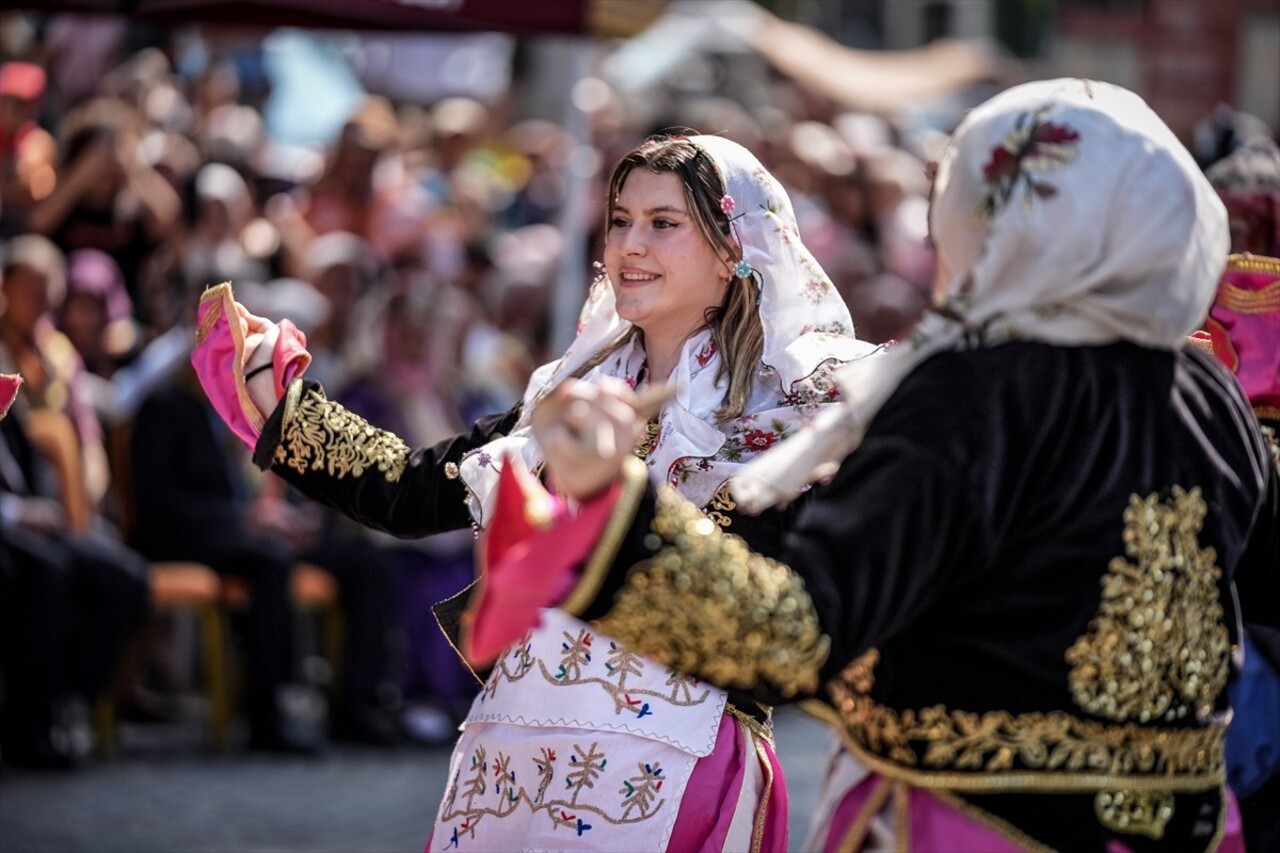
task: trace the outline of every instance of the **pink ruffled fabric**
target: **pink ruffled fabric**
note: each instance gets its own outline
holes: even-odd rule
[[[1280,259],[1246,255],[1232,257],[1222,278],[1217,296],[1206,325],[1212,340],[1215,354],[1235,373],[1253,406],[1261,412],[1271,412],[1270,418],[1280,418]]]
[[[585,504],[573,517],[564,502],[552,499],[530,475],[522,472],[518,458],[504,457],[495,499],[494,516],[490,521],[481,540],[478,558],[480,580],[462,624],[462,653],[475,667],[487,667],[509,646],[538,624],[540,611],[563,599],[577,581],[576,569],[589,556],[621,493],[621,484],[615,484],[601,496]]]
[[[248,357],[244,343],[251,330],[264,327],[268,322],[252,315],[235,301],[230,283],[224,283],[205,290],[198,308],[197,344],[190,358],[203,389],[221,418],[251,450],[255,447],[265,419],[250,398],[245,383],[244,367]],[[278,323],[279,333],[272,359],[277,400],[282,398],[289,383],[303,374],[311,361],[302,332],[289,320]]]
[[[4,418],[15,399],[23,381],[21,376],[17,374],[0,374],[0,418]]]
[[[697,761],[681,802],[669,849],[683,851],[723,851],[735,813],[748,763],[762,760],[754,746],[731,716],[726,714],[721,721],[713,753]],[[771,745],[763,742],[762,747],[768,760],[770,780],[763,799],[765,812],[761,850],[782,852],[788,848],[788,798],[783,770]]]
[[[1021,848],[992,829],[980,823],[924,789],[910,788],[908,792],[909,844],[912,850],[946,850],[955,853],[1017,853]],[[847,794],[834,813],[823,843],[823,851],[838,851],[860,815],[884,784],[894,784],[880,774],[871,773]],[[1223,833],[1217,853],[1245,853],[1239,810],[1234,796],[1226,789]],[[1109,853],[1132,853],[1131,849],[1121,841],[1113,839],[1108,846]]]

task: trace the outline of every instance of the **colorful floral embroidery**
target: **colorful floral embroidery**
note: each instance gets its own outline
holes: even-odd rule
[[[743,440],[746,446],[758,452],[766,450],[774,445],[778,440],[778,435],[764,430],[756,430],[747,434]]]
[[[1024,113],[1002,143],[994,149],[982,173],[989,189],[977,208],[977,213],[981,219],[988,219],[1004,207],[1020,184],[1025,184],[1024,205],[1029,210],[1035,198],[1048,199],[1057,195],[1056,186],[1036,178],[1036,174],[1058,170],[1076,158],[1079,133],[1068,126],[1047,121],[1048,106],[1034,113]]]
[[[608,767],[608,758],[596,741],[585,749],[576,743],[569,758],[563,796],[547,800],[546,795],[555,774],[556,754],[554,749],[542,747],[540,756],[532,759],[539,784],[533,796],[516,781],[517,771],[511,767],[511,759],[500,752],[490,765],[484,744],[477,744],[472,753],[467,777],[463,779],[460,771],[451,781],[450,793],[441,817],[442,824],[457,821],[450,829],[450,840],[444,849],[458,849],[463,838],[476,839],[477,828],[485,818],[504,819],[525,806],[535,814],[544,813],[555,829],[563,827],[580,837],[594,828],[587,817],[617,826],[646,820],[658,812],[667,801],[659,796],[664,782],[663,769],[658,761],[637,762],[637,774],[620,780],[618,813],[597,797],[589,801]],[[485,780],[490,767],[496,780],[491,786]]]
[[[615,715],[627,713],[638,719],[654,716],[660,705],[680,707],[695,707],[707,701],[712,691],[704,686],[695,697],[694,689],[700,687],[697,679],[678,675],[669,670],[665,686],[671,689],[665,692],[641,685],[654,683],[646,674],[647,658],[611,640],[604,664],[604,674],[597,676],[592,668],[594,636],[586,630],[579,630],[576,635],[564,631],[561,644],[560,661],[554,672],[543,659],[532,656],[529,637],[514,646],[509,654],[497,662],[480,696],[481,703],[494,696],[502,683],[520,681],[536,667],[546,681],[557,686],[598,685],[612,701]]]
[[[727,216],[731,216],[735,207],[735,202],[731,195],[726,194],[722,196],[720,203],[720,207],[723,213]]]

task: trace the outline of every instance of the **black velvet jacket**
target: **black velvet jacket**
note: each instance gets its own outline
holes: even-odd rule
[[[1113,837],[1135,850],[1206,849],[1221,820],[1226,692],[1239,620],[1280,625],[1280,481],[1235,379],[1209,356],[1196,351],[1158,352],[1127,344],[1072,348],[1015,342],[998,347],[937,355],[907,378],[878,414],[863,443],[799,510],[777,563],[761,558],[703,523],[671,494],[647,492],[607,574],[581,581],[599,592],[580,614],[620,640],[705,679],[751,691],[765,701],[825,692],[830,716],[856,756],[886,776],[957,798],[1019,844],[1102,851]],[[663,646],[649,645],[644,627],[662,621]]]

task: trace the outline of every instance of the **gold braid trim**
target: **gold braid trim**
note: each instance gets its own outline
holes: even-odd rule
[[[288,391],[282,423],[282,437],[272,460],[300,473],[322,470],[340,480],[346,476],[359,477],[375,467],[390,482],[397,482],[403,474],[410,451],[404,441],[392,433],[379,429],[336,403],[329,401],[318,390],[301,391],[301,380],[295,380]]]
[[[724,687],[747,689],[766,683],[788,697],[816,690],[819,668],[829,654],[830,639],[821,632],[815,609],[800,578],[787,567],[752,552],[739,537],[721,532],[717,525],[670,488],[658,490],[656,514],[647,540],[656,555],[632,567],[611,611],[601,620],[601,631],[669,666]]]
[[[1223,784],[1225,726],[1211,725],[1201,728],[1163,728],[1130,724],[1120,725],[1082,719],[1062,711],[1014,714],[1006,711],[974,712],[948,709],[942,705],[897,711],[877,703],[869,694],[879,653],[872,648],[829,683],[845,742],[855,755],[874,770],[923,788],[978,792],[1037,791],[1203,791]]]
[[[1262,314],[1280,311],[1280,278],[1256,290],[1247,290],[1225,281],[1221,283],[1216,301],[1228,309],[1244,314]],[[1227,271],[1235,270],[1270,274],[1280,276],[1280,259],[1246,253],[1229,255]]]

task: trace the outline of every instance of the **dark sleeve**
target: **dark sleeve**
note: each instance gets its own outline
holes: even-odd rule
[[[1280,474],[1275,466],[1269,466],[1265,491],[1249,539],[1234,576],[1243,621],[1260,648],[1276,668],[1280,670]]]
[[[309,497],[365,525],[408,539],[465,527],[471,522],[465,486],[457,473],[463,454],[509,432],[518,419],[519,408],[478,420],[470,431],[425,448],[410,449],[400,437],[378,428],[327,398],[317,383],[297,379],[265,424],[253,457],[258,467],[271,469]]]
[[[587,562],[578,588],[565,600],[571,613],[600,621],[603,631],[669,665],[727,688],[750,691],[755,698],[772,703],[816,693],[819,685],[864,650],[890,636],[944,596],[955,565],[976,573],[987,563],[988,537],[970,510],[976,505],[955,467],[920,445],[893,437],[871,437],[846,460],[830,483],[814,489],[802,506],[776,560],[752,551],[740,538],[723,532],[673,491],[648,488],[632,509],[621,502],[617,511],[630,523],[613,537],[607,528],[599,547],[609,559],[604,567],[593,571],[599,553]]]

